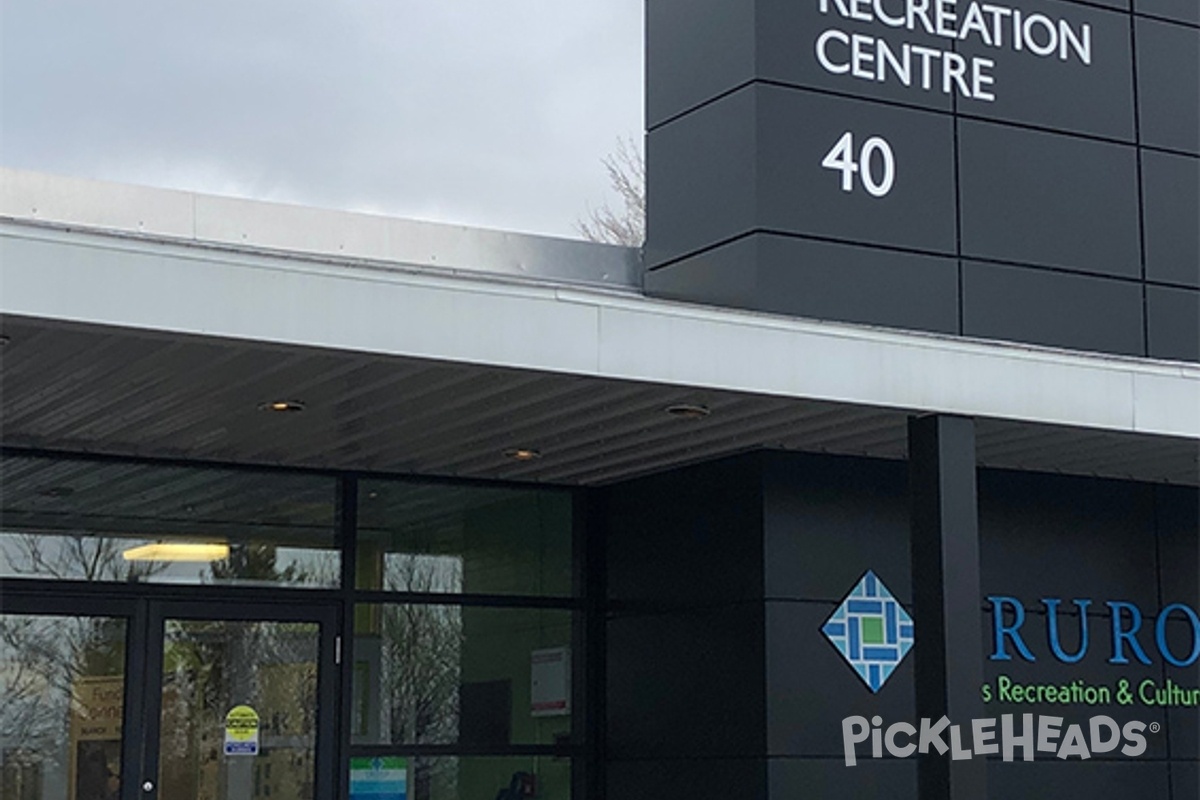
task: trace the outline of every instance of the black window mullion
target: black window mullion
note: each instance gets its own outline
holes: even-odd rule
[[[606,712],[605,708],[607,605],[607,556],[603,529],[606,521],[605,492],[601,490],[581,491],[576,496],[582,510],[576,514],[576,525],[580,529],[575,538],[575,546],[583,550],[586,569],[582,577],[582,594],[585,604],[582,620],[583,672],[582,703],[585,715],[583,744],[586,749],[583,780],[576,784],[580,798],[604,797],[605,728]]]
[[[358,480],[352,475],[344,475],[338,480],[336,508],[337,537],[342,552],[340,596],[342,600],[340,628],[341,644],[341,659],[338,683],[339,687],[338,732],[336,751],[336,781],[335,798],[348,797],[350,758],[353,752],[350,744],[353,725],[353,685],[357,560]]]
[[[585,747],[570,745],[531,744],[487,745],[436,744],[351,744],[346,761],[348,765],[351,758],[387,758],[393,756],[403,758],[539,758],[572,759],[572,771],[587,755]]]
[[[583,611],[585,607],[584,599],[576,597],[554,597],[519,595],[503,595],[395,592],[384,590],[358,590],[353,593],[354,602],[360,604],[401,605],[443,605]]]

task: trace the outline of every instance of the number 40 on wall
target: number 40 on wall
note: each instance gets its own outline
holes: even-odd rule
[[[853,132],[846,131],[837,141],[821,162],[822,167],[841,172],[841,189],[845,192],[852,192],[854,187],[854,177],[856,173],[863,189],[872,196],[878,198],[886,196],[892,188],[895,177],[895,158],[890,144],[882,137],[872,136],[865,141],[855,157]],[[877,165],[881,174],[876,178]]]

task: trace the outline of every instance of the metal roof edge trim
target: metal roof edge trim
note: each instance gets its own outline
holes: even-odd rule
[[[240,198],[59,176],[0,166],[0,218],[20,224],[87,229],[161,241],[174,241],[334,259],[487,273],[582,284],[641,289],[642,275],[640,252],[635,248],[548,236]]]

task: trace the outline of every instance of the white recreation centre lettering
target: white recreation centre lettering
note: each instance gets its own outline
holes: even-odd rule
[[[1086,67],[1092,63],[1092,34],[1090,24],[1084,23],[1076,29],[1066,18],[1053,19],[1040,13],[1026,15],[1017,8],[975,0],[960,4],[958,0],[817,0],[820,13],[860,22],[879,23],[891,29],[901,29],[959,41],[973,38],[991,48],[1028,52],[1043,58],[1056,57],[1065,63],[1073,57]],[[905,86],[951,94],[956,91],[964,97],[982,101],[994,101],[994,60],[977,56],[968,58],[949,50],[941,50],[905,41],[897,47],[882,38],[830,27],[818,35],[815,44],[816,59],[828,73],[882,83],[894,80]]]

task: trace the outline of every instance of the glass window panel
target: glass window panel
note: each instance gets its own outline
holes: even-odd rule
[[[177,800],[238,800],[267,797],[307,800],[313,799],[317,708],[317,661],[319,626],[315,623],[290,622],[167,620],[163,648],[163,673],[159,766],[159,797]],[[233,745],[256,745],[254,753],[227,754],[226,729],[234,708],[236,719],[257,721],[257,735],[235,740]]]
[[[120,785],[126,628],[124,619],[98,617],[56,617],[0,614],[0,797],[15,800],[104,800],[115,797]]]
[[[363,480],[359,488],[358,588],[394,591],[569,596],[572,592],[572,505],[569,491],[443,485],[397,481]]]
[[[168,466],[138,463],[19,457],[0,458],[0,576],[53,578],[61,580],[336,587],[340,578],[340,554],[335,548],[334,480],[324,476]]]
[[[507,757],[414,757],[396,756],[384,759],[351,758],[351,783],[353,796],[370,796],[379,792],[375,787],[384,782],[394,786],[403,781],[409,800],[518,800],[525,797],[535,797],[539,800],[569,800],[571,796],[571,759],[545,756]],[[525,785],[533,788],[523,791]]]
[[[419,743],[500,746],[515,744],[553,744],[566,741],[571,732],[571,683],[570,652],[573,612],[558,610],[469,607],[464,605],[357,605],[353,657],[353,743],[360,744]]]

